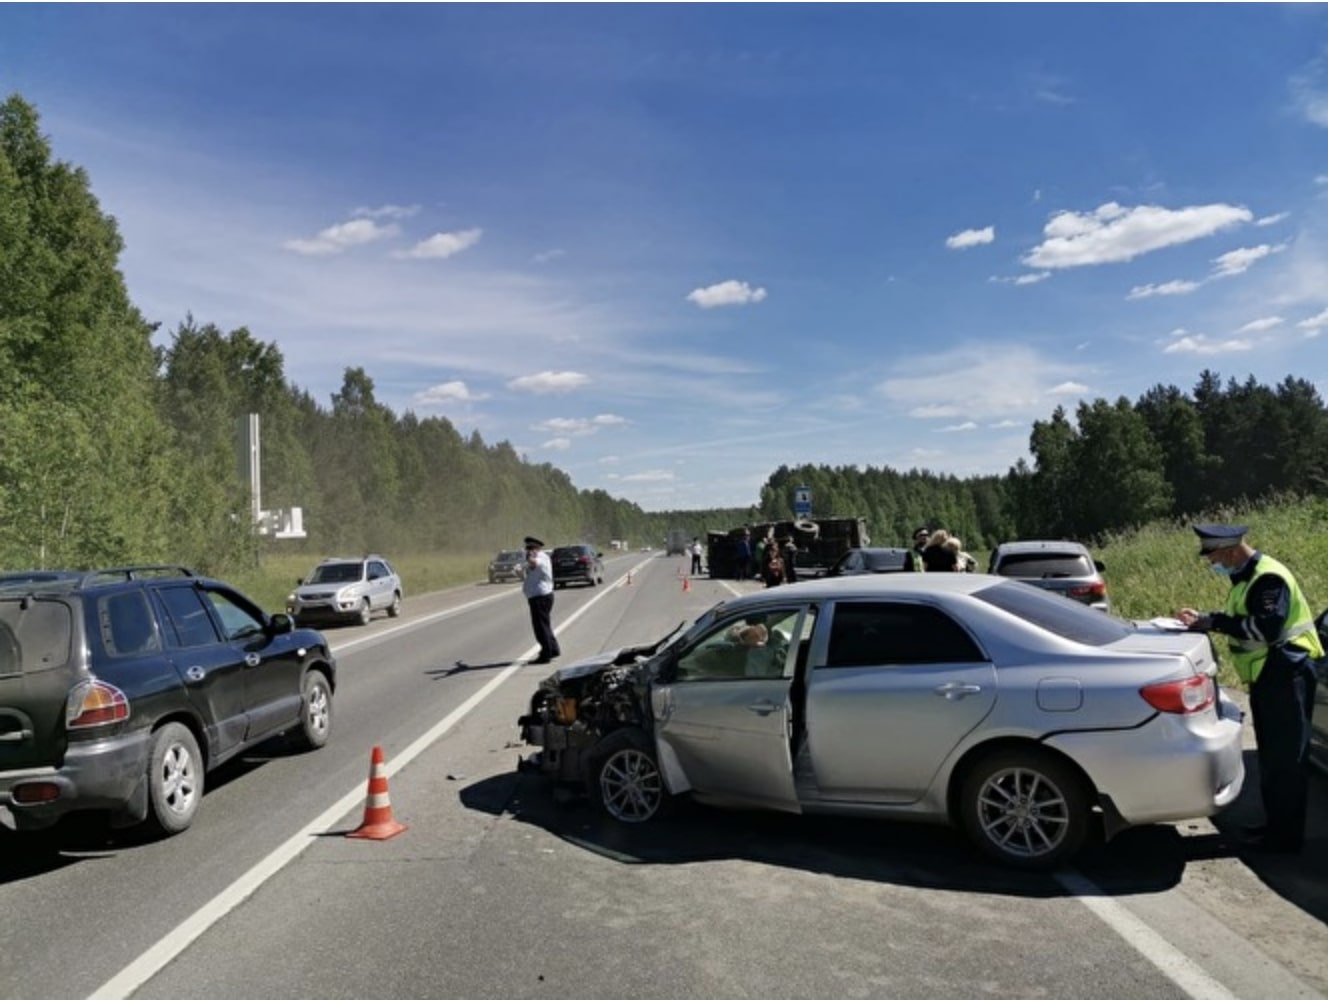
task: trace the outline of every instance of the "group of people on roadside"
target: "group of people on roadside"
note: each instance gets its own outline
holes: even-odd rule
[[[797,579],[795,558],[798,551],[795,541],[789,536],[777,539],[772,529],[753,543],[750,531],[744,530],[743,535],[736,541],[735,556],[739,581],[756,578],[762,581],[767,588],[787,583],[795,583]]]
[[[915,531],[913,544],[914,570],[956,572],[973,572],[976,568],[976,560],[964,550],[961,539],[944,529],[930,529],[923,525]]]

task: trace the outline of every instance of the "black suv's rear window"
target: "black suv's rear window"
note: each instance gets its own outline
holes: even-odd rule
[[[1087,577],[1095,574],[1095,567],[1087,555],[1070,553],[1031,553],[1027,554],[1011,554],[1003,557],[997,566],[996,573],[1005,577],[1032,578]]]
[[[73,621],[69,606],[61,601],[15,598],[0,601],[0,676],[36,672],[65,665],[71,657]]]

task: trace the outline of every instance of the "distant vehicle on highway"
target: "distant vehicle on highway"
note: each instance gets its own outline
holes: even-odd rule
[[[572,583],[586,584],[593,587],[604,581],[605,573],[602,555],[588,544],[574,544],[555,548],[551,555],[554,588],[560,588]]]
[[[523,550],[501,550],[490,562],[488,568],[488,580],[490,584],[497,583],[501,581],[522,580],[524,576],[526,558]]]
[[[851,576],[861,574],[905,572],[919,570],[920,561],[915,551],[908,548],[890,547],[862,547],[847,550],[826,573],[827,577]]]
[[[1082,543],[1064,540],[1022,540],[1000,543],[992,553],[989,566],[991,573],[1020,579],[1104,611],[1111,610],[1104,575],[1105,567],[1101,560],[1096,560]]]
[[[307,579],[301,579],[287,600],[287,612],[299,621],[308,623],[349,622],[367,626],[376,610],[384,610],[391,619],[400,615],[403,592],[401,579],[385,558],[375,553],[362,557],[329,558],[320,562]]]

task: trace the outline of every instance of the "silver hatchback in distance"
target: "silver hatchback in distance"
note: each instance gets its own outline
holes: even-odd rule
[[[564,667],[539,685],[519,722],[524,740],[542,749],[521,766],[564,783],[586,783],[592,801],[621,823],[649,822],[679,793],[713,804],[949,823],[961,827],[986,854],[1020,868],[1052,868],[1073,855],[1096,829],[1108,838],[1128,826],[1209,816],[1236,799],[1243,782],[1240,712],[1215,684],[1217,664],[1207,636],[1122,620],[1022,582],[981,574],[887,574],[825,579],[771,589],[725,601],[657,643],[605,653]]]
[[[386,559],[375,553],[362,557],[328,558],[318,564],[308,578],[297,581],[297,588],[287,597],[287,612],[302,624],[347,622],[368,625],[375,611],[384,610],[392,619],[400,615],[403,592],[401,579]]]

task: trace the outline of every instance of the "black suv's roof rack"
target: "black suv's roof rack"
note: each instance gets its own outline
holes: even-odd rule
[[[81,585],[86,587],[94,584],[136,580],[146,578],[171,577],[198,577],[192,569],[178,565],[140,565],[101,569],[89,572],[82,578]]]

